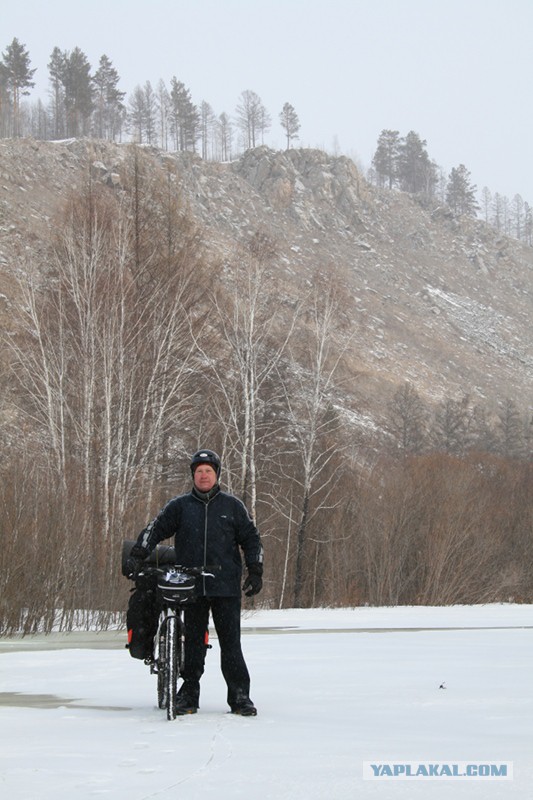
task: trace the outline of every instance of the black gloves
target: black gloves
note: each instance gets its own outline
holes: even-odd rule
[[[243,586],[243,590],[246,596],[250,597],[259,593],[262,587],[263,564],[258,562],[248,565],[248,574]]]
[[[134,579],[138,574],[142,567],[144,561],[149,554],[149,551],[145,548],[137,544],[132,547],[130,554],[126,560],[124,566],[124,575],[129,578]]]

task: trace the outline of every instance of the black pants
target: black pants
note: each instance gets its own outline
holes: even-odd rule
[[[185,609],[185,630],[186,634],[185,663],[183,673],[184,683],[179,692],[187,694],[190,699],[198,703],[200,689],[199,682],[204,670],[206,651],[205,636],[208,625],[210,610],[220,646],[221,670],[227,685],[227,701],[230,707],[249,698],[250,684],[250,676],[242,653],[240,624],[241,608],[241,597],[234,597],[198,597],[195,603]]]

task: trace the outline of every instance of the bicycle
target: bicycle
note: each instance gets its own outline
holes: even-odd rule
[[[176,718],[177,682],[183,671],[186,645],[184,615],[185,607],[196,600],[196,577],[213,577],[217,567],[186,567],[172,563],[175,558],[173,548],[158,546],[136,575],[130,578],[137,583],[155,583],[159,613],[156,633],[153,638],[152,653],[144,662],[150,667],[150,674],[157,674],[157,686],[158,708],[166,709],[168,721]],[[133,543],[126,541],[123,553],[123,564]],[[208,630],[206,630],[205,639],[206,648],[210,646],[208,642]]]

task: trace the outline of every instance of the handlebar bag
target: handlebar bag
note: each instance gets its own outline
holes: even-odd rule
[[[160,604],[175,607],[194,601],[196,593],[195,590],[196,581],[194,577],[180,571],[169,569],[165,575],[160,577],[157,584],[158,600]]]

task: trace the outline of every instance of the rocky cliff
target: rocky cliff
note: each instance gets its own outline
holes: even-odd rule
[[[202,227],[208,251],[223,261],[245,237],[261,230],[276,244],[276,291],[283,300],[294,299],[319,276],[338,288],[340,322],[350,342],[344,369],[353,379],[336,400],[351,413],[367,415],[379,424],[387,399],[407,379],[429,401],[466,393],[494,408],[498,402],[511,397],[523,412],[531,406],[533,383],[533,249],[501,235],[477,220],[455,220],[446,207],[427,209],[404,193],[377,190],[367,184],[350,159],[333,157],[315,149],[278,152],[259,147],[231,163],[210,163],[190,154],[171,154],[148,149],[154,170],[175,167],[192,215]],[[38,249],[60,204],[74,186],[80,186],[89,172],[113,191],[120,190],[122,169],[129,146],[91,141],[41,142],[27,140],[1,140],[0,145],[0,322],[8,327],[14,295],[12,277],[28,249]]]

